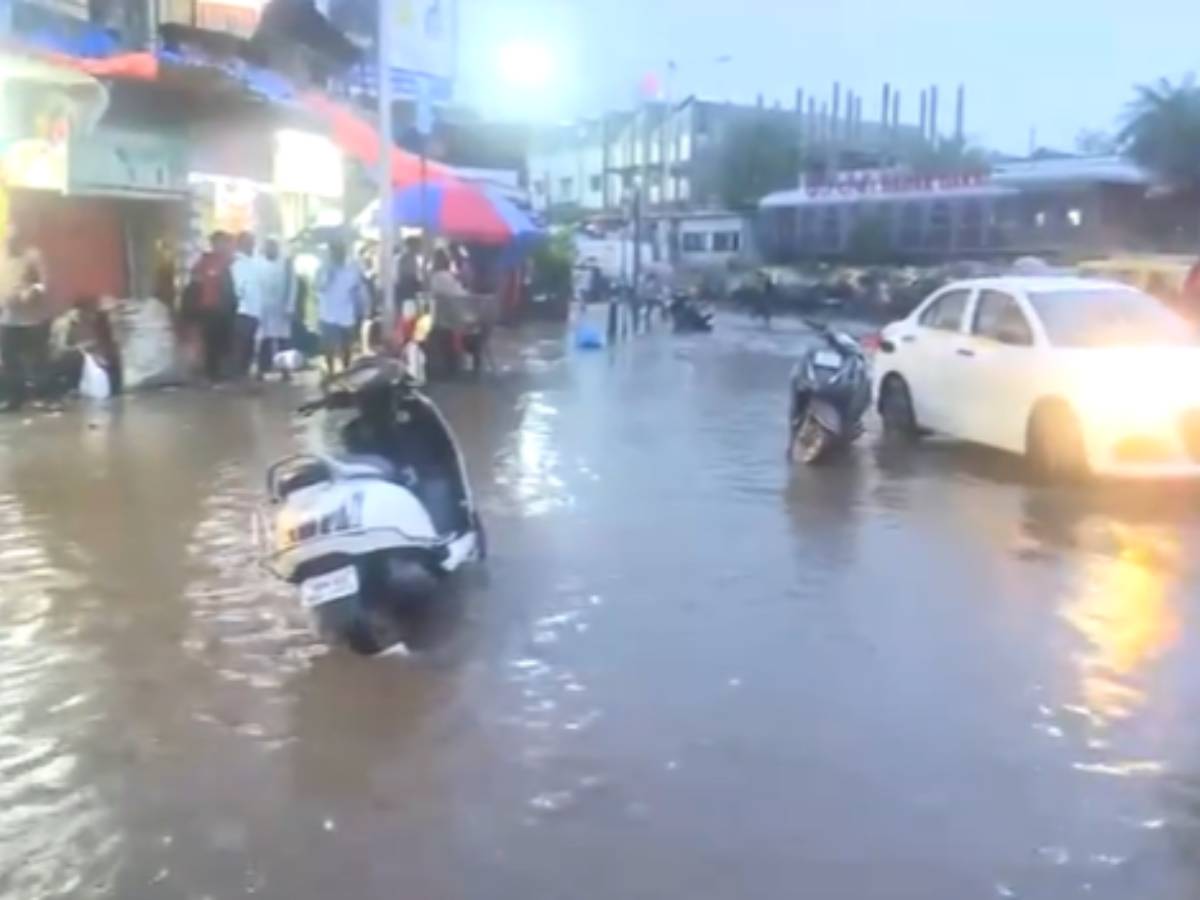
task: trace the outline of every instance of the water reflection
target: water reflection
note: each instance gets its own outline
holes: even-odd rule
[[[530,392],[518,401],[521,422],[496,460],[495,483],[505,490],[517,512],[525,516],[540,516],[558,508],[569,505],[572,501],[560,474],[560,459],[553,437],[554,425],[558,412],[543,392]]]
[[[1175,541],[1150,528],[1112,526],[1113,554],[1088,553],[1080,562],[1078,573],[1060,612],[1065,621],[1079,632],[1087,646],[1075,656],[1082,700],[1095,721],[1106,722],[1127,717],[1146,700],[1138,679],[1144,668],[1162,656],[1176,641],[1180,622],[1169,593],[1179,546]]]

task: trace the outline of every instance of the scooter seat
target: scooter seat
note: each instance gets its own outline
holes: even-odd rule
[[[397,479],[397,470],[391,462],[382,456],[368,455],[339,456],[332,460],[334,478],[346,480],[372,478],[393,481]]]

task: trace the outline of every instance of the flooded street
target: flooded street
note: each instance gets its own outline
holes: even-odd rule
[[[183,390],[0,424],[0,896],[6,898],[421,898],[777,898],[957,900],[998,897],[1193,900],[1200,890],[1200,490],[1176,487],[1048,489],[1026,485],[1019,462],[951,443],[894,448],[870,433],[843,465],[791,472],[784,461],[785,381],[803,329],[785,321],[772,332],[726,317],[712,336],[651,335],[609,352],[577,353],[551,334],[530,336],[493,381],[449,386],[435,393],[462,440],[492,542],[487,572],[463,578],[441,614],[416,627],[412,656],[365,661],[316,643],[296,600],[258,567],[251,530],[266,465],[284,453],[320,444],[323,423],[292,415],[303,390],[270,385],[259,397]]]

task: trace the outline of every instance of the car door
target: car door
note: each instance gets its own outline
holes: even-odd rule
[[[971,310],[969,334],[964,336],[958,348],[961,420],[962,436],[976,442],[1019,452],[1023,450],[1027,416],[1037,396],[1039,359],[1035,345],[1035,335],[1027,309],[1017,292],[994,288],[984,288],[979,291]]]
[[[924,427],[956,435],[953,372],[959,367],[955,355],[963,338],[963,327],[973,290],[968,287],[952,287],[935,296],[918,313],[912,326],[899,335],[900,353],[907,358],[904,373],[909,384],[917,420]]]

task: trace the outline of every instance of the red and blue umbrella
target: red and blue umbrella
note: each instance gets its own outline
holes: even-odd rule
[[[397,225],[422,228],[458,241],[496,245],[533,240],[541,235],[542,231],[526,212],[509,199],[483,186],[455,179],[449,179],[436,182],[409,184],[393,192],[393,217]]]

